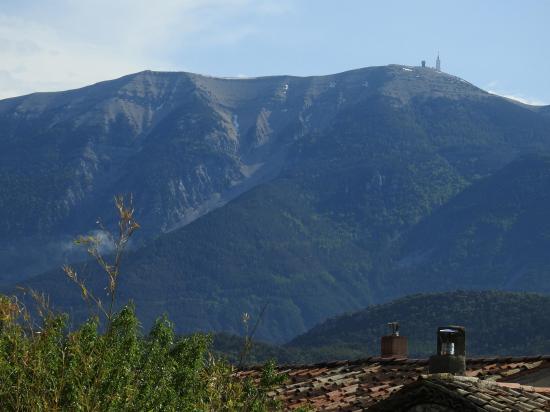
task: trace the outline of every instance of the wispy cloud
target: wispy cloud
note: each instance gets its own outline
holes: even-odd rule
[[[510,99],[517,101],[524,104],[538,106],[542,106],[550,104],[539,99],[526,96],[519,94],[515,94],[503,93],[492,90],[488,90],[489,93],[501,96]]]
[[[524,104],[539,106],[548,105],[549,103],[535,97],[524,95],[526,94],[520,93],[507,91],[503,91],[499,86],[499,81],[494,80],[489,83],[485,87],[488,92],[503,97],[517,101]]]
[[[147,0],[98,0],[91,2],[64,0],[53,0],[47,4],[41,1],[35,0],[25,2],[26,8],[14,6],[0,11],[0,99],[36,91],[59,90],[78,87],[99,81],[146,69],[167,70],[185,70],[172,57],[189,47],[195,47],[200,38],[200,45],[213,44],[224,45],[242,40],[255,34],[258,29],[255,25],[230,24],[244,16],[277,15],[287,13],[292,9],[291,3],[286,0],[165,0],[152,3]],[[257,19],[246,19],[253,22]]]
[[[115,51],[108,48],[100,48],[90,42],[70,40],[51,27],[16,18],[0,16],[0,97],[5,97],[37,91],[57,90],[58,89],[76,87],[102,79],[117,76],[136,69],[140,66],[138,61],[128,57],[118,56]]]

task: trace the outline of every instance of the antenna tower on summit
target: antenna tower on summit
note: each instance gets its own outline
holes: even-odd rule
[[[436,63],[436,69],[437,71],[441,71],[441,61],[439,55],[439,51],[437,56]]]

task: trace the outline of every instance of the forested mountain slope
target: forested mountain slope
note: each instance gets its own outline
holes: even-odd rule
[[[473,184],[416,226],[408,233],[398,254],[399,258],[390,276],[400,285],[395,291],[397,296],[401,287],[408,292],[425,291],[425,285],[430,285],[431,290],[443,290],[455,287],[466,287],[472,289],[489,287],[550,293],[549,275],[550,271],[550,156],[529,155],[518,159],[492,175]]]

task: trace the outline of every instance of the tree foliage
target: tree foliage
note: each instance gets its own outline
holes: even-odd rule
[[[106,275],[109,302],[107,306],[90,290],[72,267],[66,266],[63,271],[80,288],[83,298],[94,305],[97,313],[75,329],[69,329],[69,315],[52,311],[46,296],[29,290],[37,310],[30,310],[18,297],[0,295],[0,404],[5,411],[208,411],[258,411],[278,409],[279,403],[269,396],[269,390],[284,380],[284,376],[278,374],[273,363],[268,362],[257,380],[240,378],[229,362],[210,353],[211,339],[209,335],[195,334],[185,337],[176,337],[173,324],[164,316],[157,319],[149,333],[143,335],[133,304],[127,304],[117,311],[115,301],[123,252],[131,236],[139,226],[133,217],[133,205],[125,203],[124,197],[116,197],[115,202],[119,215],[118,236],[112,236],[115,252],[111,261],[101,254],[98,239],[93,237],[79,238],[77,242],[86,246]]]
[[[92,318],[74,331],[67,330],[67,315],[48,312],[38,326],[33,322],[24,306],[13,297],[1,296],[0,302],[0,403],[4,411],[47,411],[64,410],[87,411],[230,411],[236,410],[257,411],[277,409],[278,404],[268,396],[268,391],[285,378],[277,374],[273,364],[267,364],[259,381],[241,380],[227,361],[210,354],[210,337],[202,334],[176,339],[172,324],[164,317],[159,318],[149,333],[142,337],[138,320],[131,305],[126,306],[113,316],[111,327],[107,333],[101,333],[98,318]]]

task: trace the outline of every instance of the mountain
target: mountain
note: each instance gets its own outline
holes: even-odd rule
[[[426,106],[428,110],[450,110],[462,99],[491,102],[492,106],[505,105],[502,99],[490,96],[460,79],[434,71],[402,66],[389,66],[363,69],[335,75],[304,78],[281,76],[252,79],[221,79],[187,73],[142,72],[76,90],[58,93],[41,93],[0,101],[0,280],[20,278],[75,257],[70,241],[75,234],[96,230],[94,223],[98,216],[109,216],[111,199],[117,193],[133,193],[139,209],[138,215],[145,232],[144,240],[184,225],[255,186],[276,176],[285,163],[290,146],[295,148],[308,137],[332,134],[337,121],[348,122],[342,116],[361,114],[368,102],[371,121],[380,113],[382,121],[396,111],[403,118],[410,116],[405,107],[417,107],[413,100],[432,101],[449,99],[449,105]],[[509,109],[525,116],[529,112],[511,104]],[[383,149],[385,143],[372,141],[373,150]],[[475,136],[466,129],[459,132]],[[389,112],[381,104],[392,108]]]
[[[360,356],[380,356],[380,337],[388,333],[387,322],[399,320],[401,335],[408,337],[409,353],[410,357],[427,357],[434,353],[436,345],[436,333],[437,327],[448,325],[461,325],[466,327],[467,356],[516,356],[535,355],[547,352],[550,345],[550,333],[548,311],[550,304],[550,297],[534,294],[488,291],[457,291],[443,293],[411,295],[385,304],[371,306],[363,310],[336,317],[319,324],[306,333],[295,338],[284,347],[288,350],[301,350],[316,354],[317,359],[348,359]]]
[[[544,155],[550,147],[550,119],[539,109],[492,95],[456,77],[430,69],[393,65],[362,69],[330,76],[300,78],[287,76],[253,79],[218,79],[183,73],[142,73],[72,92],[29,96],[0,102],[0,124],[7,124],[0,141],[19,161],[0,163],[12,185],[5,185],[1,219],[6,230],[2,242],[12,248],[26,239],[54,238],[53,245],[69,233],[91,231],[97,216],[112,217],[109,200],[114,192],[133,192],[144,234],[128,255],[123,270],[120,300],[133,299],[145,326],[165,310],[182,333],[198,330],[240,332],[243,311],[255,316],[268,304],[257,337],[274,342],[285,342],[328,317],[417,291],[500,287],[547,291],[549,283],[543,275],[547,261],[540,260],[535,273],[514,284],[509,276],[522,261],[521,250],[504,249],[479,271],[491,268],[491,273],[475,273],[475,248],[467,249],[461,259],[455,258],[451,233],[464,233],[461,224],[475,224],[481,238],[495,236],[481,217],[496,213],[505,222],[531,208],[540,200],[534,193],[523,203],[514,202],[516,188],[525,185],[545,189],[547,164]],[[49,271],[24,282],[29,286],[49,293],[53,302],[75,314],[83,314],[77,290],[63,281],[59,271]],[[476,207],[464,221],[447,220],[460,205],[465,195]],[[510,201],[504,205],[485,196],[489,188]],[[544,224],[525,236],[535,242],[544,236]],[[38,184],[37,175],[53,182],[59,175],[59,188]],[[92,272],[89,285],[100,292],[104,286]],[[506,232],[518,245],[526,240],[513,231]],[[509,177],[520,170],[524,179],[515,183]],[[5,253],[8,268],[14,254]],[[447,243],[438,241],[450,230]],[[435,258],[422,259],[429,251]]]

